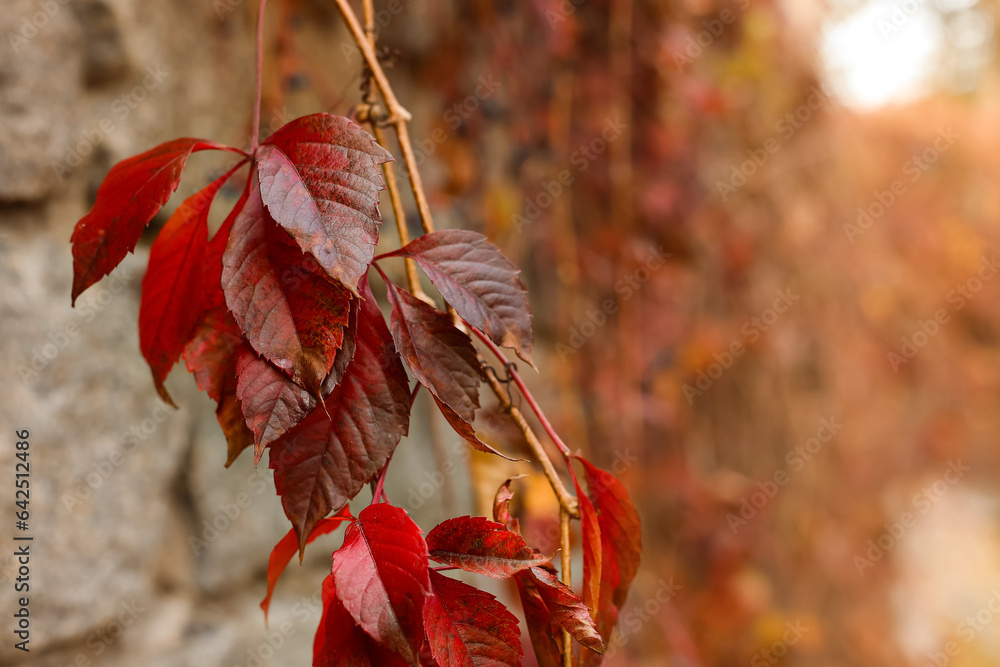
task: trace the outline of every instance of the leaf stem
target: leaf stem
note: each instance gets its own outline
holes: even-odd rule
[[[382,502],[389,503],[388,499],[384,492],[383,488],[386,477],[389,462],[388,460],[382,470],[372,495],[372,503]]]
[[[256,77],[255,98],[253,110],[253,119],[251,141],[251,154],[255,154],[259,144],[259,130],[261,110],[262,90],[263,56],[263,43],[264,19],[266,0],[260,0],[257,25],[256,44]]]
[[[572,453],[556,432],[516,369],[512,366],[508,365],[508,372],[518,388],[527,401],[546,432],[564,456],[568,458]],[[469,329],[494,353],[501,362],[507,364],[507,359],[498,346],[478,329],[469,325]]]

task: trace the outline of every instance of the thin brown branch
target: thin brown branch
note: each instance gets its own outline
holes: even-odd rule
[[[382,165],[384,171],[387,190],[391,203],[401,247],[407,245],[410,240],[403,205],[395,175],[393,163],[387,162]],[[405,267],[407,282],[410,292],[424,301],[428,300],[421,287],[415,261],[409,258],[405,258]],[[385,135],[383,131],[374,121],[371,125],[374,136],[379,144],[386,148]]]
[[[373,0],[363,0],[363,13],[365,24],[365,32],[369,42],[374,49],[375,43],[375,15],[374,11]]]
[[[411,182],[411,186],[423,229],[427,233],[431,233],[435,229],[429,206],[416,163],[416,159],[409,136],[407,126],[404,121],[398,121],[392,124],[396,131],[406,168]]]
[[[389,113],[388,124],[394,124],[411,120],[412,116],[397,100],[377,57],[373,46],[366,38],[365,33],[348,1],[349,0],[335,0],[338,7],[352,36],[361,52],[384,100]]]
[[[571,574],[570,531],[570,517],[566,510],[562,509],[560,513],[561,545],[561,581],[567,586],[572,587]],[[573,650],[572,639],[569,633],[564,629],[562,634],[563,644],[563,663],[564,667],[572,667],[573,661]]]
[[[412,119],[412,115],[399,103],[377,58],[374,47],[365,37],[365,33],[347,0],[335,0],[355,41],[358,45],[385,102],[389,115],[385,122],[393,127],[396,132],[418,211],[424,231],[428,233],[434,231],[434,225],[429,206],[416,163],[416,158],[413,150],[406,123]]]
[[[407,125],[412,116],[398,101],[378,60],[373,43],[366,36],[365,31],[347,0],[335,0],[337,5],[354,40],[359,47],[389,113],[385,123],[392,126],[396,133],[424,232],[433,232],[435,228],[418,169]],[[512,404],[505,390],[492,370],[488,368],[484,374],[489,385],[505,410],[519,427],[533,453],[538,459],[563,511],[574,517],[579,516],[578,504],[575,497],[567,491],[544,448],[518,408]],[[365,2],[365,11],[372,12],[371,3]],[[569,550],[568,539],[563,548]],[[398,201],[398,192],[393,201]]]
[[[263,67],[263,44],[264,22],[266,0],[260,0],[258,14],[256,38],[256,75],[255,98],[253,112],[253,120],[251,140],[251,154],[256,153],[259,140],[260,112],[262,91]]]
[[[405,212],[395,176],[395,169],[393,163],[387,162],[382,164],[385,177],[386,186],[390,200],[401,246],[407,245],[410,240],[406,222]],[[384,132],[376,120],[374,110],[377,99],[375,90],[369,80],[364,101],[367,106],[367,120],[378,143],[388,150]],[[428,301],[421,287],[415,261],[406,257],[405,262],[406,277],[410,292],[420,299]],[[370,47],[374,50],[376,38],[374,9],[372,0],[363,0],[365,31]]]

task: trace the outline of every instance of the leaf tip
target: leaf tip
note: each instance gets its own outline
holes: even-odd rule
[[[180,409],[174,401],[165,386],[162,380],[157,376],[155,371],[153,371],[154,386],[160,399],[167,404],[175,409]]]
[[[536,373],[540,373],[540,370],[531,357],[530,351],[521,349],[519,346],[515,351],[518,357],[528,364]]]

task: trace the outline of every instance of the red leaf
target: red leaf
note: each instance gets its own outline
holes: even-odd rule
[[[197,327],[195,334],[185,348],[184,355],[188,369],[194,376],[199,389],[207,392],[211,398],[218,401],[224,392],[230,377],[235,394],[237,352],[245,343],[235,322],[229,313],[222,307],[205,312]]]
[[[298,548],[297,539],[293,529],[290,529],[288,533],[279,541],[270,554],[267,573],[267,590],[265,598],[261,601],[260,606],[264,613],[266,623],[271,599],[278,580]],[[348,508],[344,508],[337,516],[324,519],[317,524],[307,539],[307,545],[319,537],[334,531],[340,526],[343,521],[354,519]]]
[[[304,267],[302,254],[285,232],[278,227],[266,212],[255,186],[244,208],[234,223],[223,259],[222,281],[226,302],[254,349],[288,374],[301,386],[319,396],[321,385],[332,366],[336,352],[343,340],[342,330],[348,319],[349,292]]]
[[[240,198],[220,228],[209,242],[203,271],[204,283],[201,298],[202,317],[191,340],[185,348],[184,357],[188,370],[194,374],[198,386],[218,402],[216,414],[227,440],[228,451],[226,467],[230,466],[244,449],[254,444],[254,436],[246,424],[240,401],[236,396],[237,381],[236,372],[237,351],[244,347],[249,348],[241,331],[226,306],[221,284],[222,258],[232,225],[248,198],[250,189],[249,177]]]
[[[381,312],[364,280],[356,334],[356,351],[341,381],[325,400],[325,412],[322,406],[313,411],[301,424],[271,445],[269,466],[274,470],[274,480],[286,514],[296,528],[301,542],[319,519],[345,505],[386,463],[409,424],[410,395],[406,373],[395,351]]]
[[[199,311],[201,315],[192,336],[183,353],[188,370],[193,374],[200,389],[208,392],[211,397],[219,402],[218,417],[228,438],[230,433],[226,424],[239,424],[247,442],[252,445],[254,438],[245,424],[236,395],[236,351],[245,344],[245,338],[225,304],[225,300],[221,285],[222,257],[232,224],[248,198],[250,183],[249,178],[240,198],[220,228],[208,243],[203,270],[203,287],[201,291]],[[230,460],[227,467],[243,447],[234,453],[230,439]],[[232,419],[230,415],[238,415],[238,419]]]
[[[428,555],[421,531],[402,509],[380,503],[368,506],[347,529],[343,546],[333,554],[332,572],[339,597],[345,608],[361,628],[377,641],[403,656],[412,664],[417,664],[417,656],[424,637],[422,616],[425,598],[433,593],[429,580]]]
[[[243,414],[247,425],[254,434],[254,460],[258,463],[265,448],[299,423],[317,407],[318,399],[284,375],[278,368],[249,349],[244,349],[237,358],[237,397],[241,402]]]
[[[615,585],[613,601],[615,606],[620,607],[624,604],[630,586],[637,572],[641,555],[641,526],[638,515],[626,489],[615,476],[598,468],[579,456],[574,456],[583,465],[590,497],[597,510],[601,534],[607,536],[611,552],[604,551],[603,562],[614,561],[618,579]]]
[[[389,299],[392,304],[391,323],[392,337],[405,365],[419,382],[428,388],[434,396],[454,410],[456,414],[466,421],[472,421],[479,405],[478,388],[481,380],[478,357],[469,337],[453,325],[449,316],[386,281]]]
[[[311,254],[331,277],[353,293],[372,260],[381,218],[378,208],[378,193],[385,188],[379,164],[392,160],[392,156],[369,135],[347,118],[320,113],[296,119],[278,130],[260,148],[256,158],[262,198],[274,219],[297,241],[303,252]]]
[[[166,143],[116,164],[107,175],[99,188],[94,206],[88,214],[78,222],[72,235],[74,266],[73,303],[82,292],[113,270],[129,252],[133,251],[143,229],[169,198],[178,185],[186,161],[192,152],[213,149],[240,152],[213,142],[190,138],[181,138]]]
[[[163,400],[174,405],[163,383],[171,368],[180,357],[201,315],[204,268],[209,249],[208,218],[212,203],[218,191],[243,164],[241,163],[208,186],[184,201],[175,211],[158,235],[151,249],[148,268],[142,283],[142,295],[139,313],[139,337],[141,350],[150,366],[157,391]]]
[[[216,415],[227,441],[227,457],[225,465],[228,469],[245,448],[253,446],[255,437],[246,425],[240,401],[235,397],[235,378],[233,383],[227,386],[227,391],[219,401],[216,411]]]
[[[598,653],[603,653],[604,643],[587,608],[570,587],[559,581],[554,573],[539,567],[533,567],[526,573],[518,576],[524,579],[530,579],[534,585],[538,595],[544,604],[552,623],[567,631],[582,645]]]
[[[203,293],[204,310],[219,308],[228,311],[222,286],[223,257],[228,244],[231,231],[236,219],[242,212],[250,196],[252,181],[252,174],[247,179],[246,183],[239,199],[223,223],[209,242],[204,273],[205,289]]]
[[[562,667],[562,631],[553,621],[549,611],[529,571],[516,574],[515,578],[529,635],[539,667]]]
[[[548,557],[533,551],[520,536],[508,530],[504,525],[490,521],[484,517],[467,516],[445,521],[433,529],[427,536],[427,547],[433,560],[498,579],[510,577],[518,572],[549,561]]]
[[[240,403],[236,396],[237,381],[236,372],[237,351],[244,347],[248,349],[232,316],[223,305],[208,311],[204,314],[183,354],[188,369],[195,377],[197,385],[218,403],[216,414],[227,440],[228,450],[226,467],[230,466],[244,449],[254,443],[254,436],[246,426]]]
[[[510,501],[514,495],[511,489],[511,484],[513,480],[523,476],[524,475],[508,479],[500,486],[496,494],[493,507],[493,515],[495,521],[506,526],[510,530],[520,536],[520,528],[518,519],[512,517],[509,507]]]
[[[518,277],[520,270],[480,233],[464,230],[442,230],[429,233],[416,239],[403,248],[385,256],[403,256],[415,259],[447,302],[471,325],[484,332],[498,345],[515,349],[519,357],[533,365],[530,355],[533,343],[530,307],[526,289]]]
[[[477,437],[474,429],[471,424],[460,416],[446,404],[441,401],[438,397],[432,394],[432,397],[442,413],[453,429],[475,449],[482,452],[493,454],[510,461],[517,461],[522,460],[507,456],[489,445],[483,442]]]
[[[610,637],[616,624],[620,607],[625,603],[630,585],[637,571],[641,554],[641,527],[636,510],[624,486],[613,476],[577,456],[584,468],[589,494],[597,513],[601,550],[600,590],[596,607],[596,620],[598,629],[602,636]],[[584,496],[578,492],[582,513],[584,510]],[[585,559],[588,547],[585,534]]]
[[[347,369],[355,355],[357,343],[356,338],[357,326],[361,299],[352,298],[349,307],[348,323],[343,330],[344,338],[341,347],[338,351],[331,369],[322,386],[322,396],[327,397],[342,380]]]
[[[611,638],[617,623],[620,608],[614,603],[615,592],[620,580],[618,565],[614,557],[614,548],[607,532],[603,531],[601,535],[602,564],[599,596],[595,619],[598,630],[602,637]]]
[[[584,494],[575,474],[572,474],[580,512],[583,555],[583,601],[590,611],[592,617],[596,622],[598,614],[602,577],[602,546],[601,533],[598,514],[589,498]]]
[[[517,619],[493,596],[464,583],[447,577],[432,570],[429,576],[435,595],[426,600],[424,610],[424,624],[430,650],[438,665],[445,667],[459,667],[468,665],[498,667],[503,666],[518,667],[522,656]]]
[[[376,644],[355,622],[338,598],[333,576],[329,574],[323,583],[323,613],[315,637],[313,667],[405,667],[408,663],[398,655]]]

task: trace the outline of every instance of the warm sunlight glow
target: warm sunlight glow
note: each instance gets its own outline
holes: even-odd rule
[[[845,105],[868,109],[911,101],[927,93],[943,45],[943,28],[938,15],[928,7],[926,0],[873,0],[841,20],[830,22],[823,31],[822,56],[830,79]]]

